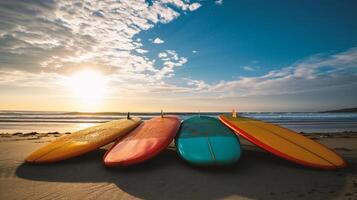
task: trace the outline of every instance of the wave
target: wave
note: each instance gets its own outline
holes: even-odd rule
[[[92,125],[105,122],[112,120],[124,118],[127,116],[127,112],[79,112],[49,111],[4,111],[0,111],[0,132],[14,132],[19,131],[26,132],[37,131],[44,132],[57,131],[62,132],[73,131],[84,128],[87,125]],[[357,113],[328,113],[306,112],[239,112],[238,115],[258,119],[283,126],[299,132],[329,132],[352,131],[357,131]],[[177,115],[183,120],[191,116],[200,114],[215,117],[217,117],[221,114],[230,114],[227,112],[173,112],[165,112],[165,114],[172,115]],[[161,114],[160,112],[132,112],[131,116],[141,117],[144,121]]]

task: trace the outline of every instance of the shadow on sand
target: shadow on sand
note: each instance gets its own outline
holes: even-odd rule
[[[245,150],[243,156],[240,161],[230,168],[221,168],[217,169],[207,168],[196,168],[188,165],[181,160],[177,155],[174,149],[167,149],[154,159],[139,165],[133,166],[126,168],[106,168],[102,163],[102,157],[105,151],[101,149],[87,155],[59,163],[44,165],[34,165],[22,164],[16,170],[16,176],[26,179],[39,181],[62,182],[104,182],[113,183],[122,190],[136,197],[146,199],[214,199],[227,197],[240,196],[256,199],[277,199],[287,197],[292,194],[296,195],[295,198],[305,197],[322,199],[332,198],[339,190],[345,186],[346,178],[343,172],[339,171],[322,171],[304,168],[287,162],[267,153],[256,150]]]

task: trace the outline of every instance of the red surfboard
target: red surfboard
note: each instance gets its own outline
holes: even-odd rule
[[[167,147],[172,141],[176,135],[179,129],[181,123],[180,119],[176,116],[164,116],[162,117],[156,117],[144,122],[140,125],[133,131],[124,137],[118,140],[106,153],[103,159],[106,166],[118,166],[116,165],[125,166],[140,163],[153,157],[159,153]]]

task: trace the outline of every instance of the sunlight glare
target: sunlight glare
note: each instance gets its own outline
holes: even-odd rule
[[[79,98],[86,108],[92,107],[98,104],[104,96],[106,87],[106,80],[104,76],[97,72],[92,70],[85,70],[77,73],[70,77],[69,84],[69,86],[72,90],[75,96]]]

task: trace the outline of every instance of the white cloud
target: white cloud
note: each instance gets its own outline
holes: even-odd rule
[[[170,77],[174,76],[174,70],[176,67],[180,67],[182,66],[188,61],[186,57],[179,56],[176,51],[172,50],[166,50],[166,52],[160,52],[158,55],[158,56],[163,62],[163,66],[158,72],[156,76],[157,79],[161,79],[164,77]]]
[[[28,88],[34,87],[38,88],[41,87],[46,88],[59,86],[57,85],[60,84],[61,76],[55,73],[29,73],[21,71],[9,71],[7,72],[0,72],[0,85],[14,86],[23,87],[30,87]],[[47,84],[42,84],[45,82]]]
[[[147,53],[148,51],[149,50],[141,49],[135,49],[135,51],[141,54]]]
[[[166,51],[170,56],[171,54],[172,60],[178,61],[176,60],[179,60],[179,57],[177,53],[175,52],[177,51],[172,50],[168,50]]]
[[[161,2],[173,5],[176,7],[181,9],[185,11],[187,10],[192,11],[196,10],[201,7],[201,4],[196,2],[197,3],[191,3],[193,4],[187,3],[190,1],[174,0],[161,0]]]
[[[139,33],[150,29],[159,23],[168,23],[180,16],[180,12],[193,10],[199,8],[198,4],[181,1],[153,1],[151,5],[144,0],[130,1],[132,0],[122,1],[60,1],[56,2],[52,1],[27,2],[15,1],[0,1],[0,71],[2,75],[0,84],[13,84],[23,85],[21,79],[26,80],[30,77],[35,76],[37,81],[30,81],[42,85],[48,85],[48,80],[41,82],[39,75],[57,77],[68,75],[83,68],[94,68],[109,76],[113,82],[123,82],[127,84],[122,87],[128,87],[139,79],[146,83],[157,82],[157,78],[165,78],[173,75],[174,66],[182,65],[184,58],[176,60],[175,64],[167,63],[163,66],[158,66],[155,61],[150,59],[145,55],[148,51],[143,48],[143,44],[140,38],[134,39]],[[10,77],[16,77],[12,82]],[[164,42],[157,37],[159,42]],[[171,5],[176,6],[174,10]]]
[[[166,58],[167,57],[167,53],[163,52],[162,52],[158,54],[158,57],[161,58]]]
[[[320,54],[303,59],[287,67],[278,70],[274,70],[262,76],[250,77],[241,77],[237,80],[229,81],[223,81],[223,80],[216,84],[211,84],[200,91],[201,92],[218,93],[224,96],[239,96],[262,95],[269,95],[288,94],[314,91],[327,90],[332,88],[341,87],[353,86],[357,88],[357,48],[353,48],[343,52],[329,55],[322,55]]]
[[[151,42],[155,44],[161,44],[165,42],[161,39],[157,37],[158,38],[156,38]]]
[[[353,48],[341,53],[326,55],[316,55],[299,61],[282,69],[272,71],[262,76],[250,77],[241,77],[236,80],[228,81],[223,80],[216,83],[209,83],[202,80],[191,79],[186,85],[179,85],[169,84],[166,80],[175,75],[175,71],[188,62],[187,58],[179,55],[175,50],[167,50],[158,54],[161,65],[153,59],[149,58],[141,39],[135,37],[141,32],[148,30],[160,23],[169,23],[179,17],[180,13],[195,10],[202,5],[185,1],[171,0],[153,1],[150,5],[143,0],[131,1],[85,1],[81,2],[67,1],[51,2],[53,1],[13,1],[0,1],[0,85],[17,85],[23,87],[46,87],[56,85],[58,80],[80,69],[89,67],[97,69],[109,77],[112,85],[121,84],[121,91],[137,93],[138,88],[146,88],[145,92],[204,93],[213,97],[228,95],[233,96],[266,95],[294,93],[327,89],[332,87],[357,86],[357,48]],[[194,49],[192,53],[198,52]]]
[[[218,5],[222,5],[223,4],[223,0],[217,0],[214,2]]]
[[[187,81],[187,85],[193,90],[191,91],[196,91],[209,90],[210,86],[210,85],[205,82],[206,81],[200,80],[196,80],[188,79],[184,79]]]
[[[255,71],[256,69],[256,67],[250,66],[243,66],[242,68],[247,71]]]
[[[271,71],[261,76],[249,77],[240,77],[236,80],[228,81],[222,80],[217,83],[208,83],[203,80],[199,80],[184,78],[185,86],[178,86],[166,84],[165,87],[156,87],[154,91],[158,92],[163,88],[162,92],[189,93],[193,99],[197,93],[197,98],[205,97],[206,98],[222,99],[254,96],[261,95],[272,95],[293,94],[307,92],[331,91],[336,89],[353,88],[357,89],[357,48],[352,48],[343,52],[327,55],[318,54],[301,60],[287,67],[277,70]],[[176,51],[167,50],[167,55],[171,57],[165,64],[160,73],[168,75],[172,73],[174,68],[180,66],[187,61],[183,58],[179,58],[180,62],[173,62]]]
[[[189,6],[189,10],[192,11],[196,10],[201,7],[201,4],[197,3],[194,3]]]

